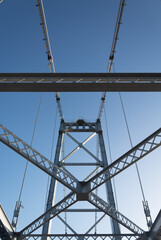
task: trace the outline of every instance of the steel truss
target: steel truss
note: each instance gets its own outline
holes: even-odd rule
[[[19,234],[18,239],[24,239],[24,235],[29,235],[34,231],[43,225],[52,218],[53,218],[63,211],[65,209],[69,207],[74,204],[77,200],[76,199],[76,195],[75,193],[71,193],[61,201],[52,207],[50,210],[43,214],[33,222],[23,229]],[[48,216],[48,218],[45,217]]]
[[[93,235],[87,234],[77,234],[75,230],[72,227],[65,223],[68,228],[75,234],[73,235],[65,235],[68,238],[85,239],[92,238],[121,240],[122,239],[144,239],[139,236],[144,236],[146,232],[118,211],[116,210],[111,181],[114,176],[127,168],[161,145],[161,128],[156,131],[118,159],[108,166],[100,120],[93,122],[87,122],[81,119],[80,119],[75,122],[70,122],[66,123],[63,119],[61,121],[54,163],[53,163],[14,134],[3,126],[0,124],[0,141],[12,149],[52,177],[49,191],[48,200],[46,208],[46,212],[39,217],[19,232],[20,233],[14,233],[18,240],[32,238],[36,239],[41,238],[46,240],[48,236],[51,239],[63,239],[64,235],[48,235],[50,231],[50,219],[52,219],[62,212],[78,212],[76,211],[82,212],[86,211],[88,212],[101,211],[111,218],[112,235],[103,235],[97,234]],[[92,157],[97,164],[98,168],[103,168],[100,172],[93,171],[82,183],[72,175],[65,167],[66,160],[81,148]],[[61,153],[64,134],[73,140],[73,141],[79,145],[65,157],[61,161]],[[101,159],[92,154],[84,145],[97,134],[98,135],[101,154]],[[72,191],[63,199],[55,205],[54,201],[56,190],[56,182],[57,180]],[[87,201],[96,207],[98,209],[67,209],[78,201]],[[104,200],[97,196],[93,191],[104,183],[107,191],[107,201]],[[74,132],[89,132],[93,133],[81,143],[71,135]],[[129,235],[123,234],[121,236],[119,224],[121,224],[133,233],[135,235]],[[43,226],[43,234],[39,235],[32,235],[30,234],[41,226]],[[92,227],[86,232],[88,233],[94,228]],[[59,219],[63,222],[63,220],[59,215]],[[97,224],[102,220],[100,219],[96,224]],[[87,166],[84,161],[84,166]]]
[[[43,235],[44,236],[42,237],[46,237],[50,240],[79,240],[83,239],[88,240],[115,240],[118,235],[116,234],[99,234],[99,236],[95,234],[73,234],[75,235],[69,234],[63,234],[59,235],[49,234],[47,235]],[[139,239],[140,236],[139,235],[129,234],[120,234],[119,236],[121,240],[132,240]],[[42,236],[42,235],[34,234],[35,235],[26,236],[25,238],[28,240],[40,240]]]
[[[76,191],[77,183],[78,185],[78,180],[70,174],[69,176],[65,171],[54,164],[40,153],[34,149],[29,145],[19,138],[14,134],[2,125],[0,125],[0,141],[2,142],[15,151],[22,156],[41,169],[52,177],[56,179],[63,184],[73,191]]]
[[[115,92],[137,91],[161,91],[161,73],[0,73],[0,91],[11,92],[101,92],[106,92],[111,91]]]

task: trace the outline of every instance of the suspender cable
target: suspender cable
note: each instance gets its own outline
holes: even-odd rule
[[[37,5],[35,6],[37,6],[39,11],[40,21],[41,22],[40,24],[42,27],[44,39],[43,40],[45,41],[46,51],[47,56],[50,69],[51,74],[52,73],[55,73],[55,68],[54,64],[53,57],[50,44],[48,31],[47,26],[45,15],[44,9],[43,2],[42,0],[37,0]],[[58,92],[55,93],[55,94],[57,105],[59,112],[61,120],[62,119],[64,119],[63,114],[62,108],[60,100],[60,97]]]
[[[143,199],[142,203],[143,201],[143,206],[146,219],[148,228],[150,229],[152,225],[152,220],[149,207],[148,203],[149,202],[145,200],[145,196],[143,186],[141,179],[140,173],[139,170],[137,163],[135,163],[137,174],[139,182],[140,187],[142,194]],[[120,91],[119,94],[121,105],[123,112],[124,117],[127,130],[128,134],[131,147],[132,149],[133,147],[133,145],[131,136],[129,127],[126,114],[122,98]]]
[[[23,178],[20,191],[18,201],[16,203],[13,216],[12,221],[12,225],[14,229],[15,230],[16,230],[18,222],[20,211],[20,210],[22,206],[21,198],[23,189],[26,176],[28,166],[28,162],[27,160],[26,164]],[[32,147],[33,142],[35,134],[37,123],[39,115],[41,104],[42,103],[43,93],[42,93],[40,98],[39,107],[38,105],[38,110],[36,118],[33,132],[30,146]],[[30,155],[30,150],[29,153]]]
[[[114,62],[114,58],[116,47],[117,42],[120,28],[121,23],[123,14],[124,7],[126,4],[125,5],[125,0],[120,0],[119,8],[116,22],[114,34],[113,39],[111,50],[108,63],[107,71],[109,74],[112,70],[113,62]],[[102,112],[106,97],[106,92],[104,92],[103,94],[102,92],[101,102],[98,115],[98,119],[102,118],[101,117]]]

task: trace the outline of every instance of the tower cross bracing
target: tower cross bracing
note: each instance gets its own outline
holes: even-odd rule
[[[10,235],[18,240],[33,238],[35,239],[40,237],[40,235],[33,235],[34,231],[43,226],[42,231],[41,238],[45,240],[48,237],[52,238],[55,237],[59,238],[59,235],[50,235],[50,230],[51,220],[64,211],[67,211],[74,204],[80,201],[87,201],[97,209],[110,217],[111,221],[112,235],[106,235],[105,238],[111,237],[111,239],[119,240],[124,239],[146,239],[147,233],[136,224],[117,210],[116,211],[115,201],[112,188],[111,179],[116,175],[123,171],[137,161],[154,150],[161,145],[161,129],[159,129],[152,134],[122,156],[109,165],[107,159],[103,136],[102,132],[101,123],[99,119],[95,122],[87,122],[81,118],[75,122],[66,122],[62,119],[61,121],[55,154],[55,159],[53,163],[14,134],[3,126],[0,124],[0,141],[12,149],[52,177],[51,180],[46,208],[46,212],[32,222],[18,233],[14,232],[8,235],[7,239],[10,239]],[[93,164],[95,163],[97,168],[103,169],[96,173],[96,171],[91,172],[84,181],[80,181],[66,169],[67,164],[66,160],[77,151],[81,148],[93,159]],[[101,159],[95,156],[83,145],[96,135],[98,135],[100,151],[101,151]],[[66,135],[79,145],[61,160],[61,154],[64,136]],[[71,190],[69,194],[56,204],[55,205],[56,181],[58,181]],[[103,184],[105,184],[105,186],[107,197],[106,201],[94,193],[95,189]],[[70,236],[79,239],[93,238],[93,235],[83,233],[78,235],[73,228],[69,224],[68,226],[75,235]],[[91,134],[83,142],[79,142],[76,138],[72,136],[72,133],[79,133],[87,133]],[[132,235],[121,234],[119,224],[122,225],[133,233]],[[81,163],[77,162],[70,165],[77,166],[83,165],[89,167],[88,163],[85,162]],[[99,234],[95,234],[95,239],[102,236]],[[85,208],[82,212],[86,212]],[[5,237],[1,239],[6,239],[6,234]],[[79,208],[78,212],[82,210]]]

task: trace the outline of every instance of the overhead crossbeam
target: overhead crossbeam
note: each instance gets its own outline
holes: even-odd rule
[[[129,91],[144,91],[142,92],[151,91],[161,91],[161,73],[0,73],[0,91],[11,92],[65,92],[89,92],[110,91],[114,92]]]

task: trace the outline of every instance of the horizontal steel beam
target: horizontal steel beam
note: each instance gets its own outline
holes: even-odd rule
[[[161,73],[0,73],[0,91],[11,92],[97,92],[101,91],[105,92],[109,91],[113,92],[122,91],[126,92],[127,91],[131,92],[136,91],[161,91]]]
[[[75,213],[80,212],[102,212],[102,211],[96,208],[91,209],[87,209],[83,208],[84,209],[80,208],[76,209],[70,209],[72,208],[64,210],[64,212],[70,212],[74,213],[77,212]]]
[[[101,164],[100,163],[96,163],[92,162],[93,163],[88,162],[84,163],[86,162],[81,163],[77,163],[71,162],[69,163],[64,163],[61,165],[66,166],[100,166]]]
[[[48,240],[79,240],[79,239],[81,240],[86,239],[86,240],[90,239],[97,240],[97,239],[102,240],[115,240],[118,235],[114,234],[76,234],[78,235],[72,234],[51,234],[47,235],[37,234],[32,234],[30,235],[25,237],[25,239],[29,240],[41,240],[41,238],[46,236]],[[134,240],[138,239],[140,235],[128,234],[120,234],[119,237],[123,240]]]

